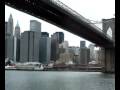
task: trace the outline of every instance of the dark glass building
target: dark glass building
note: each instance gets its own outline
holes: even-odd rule
[[[84,41],[80,41],[80,48],[85,48],[86,46],[86,42]]]
[[[55,32],[57,33],[53,33],[55,34],[57,39],[60,45],[63,41],[64,43],[64,33],[62,32]]]
[[[55,34],[54,33],[51,37],[51,59],[52,61],[56,61],[59,57],[59,43],[57,39],[57,35]]]
[[[47,32],[41,32],[41,37],[49,37],[49,33]]]
[[[46,64],[50,62],[50,58],[51,48],[51,39],[48,37],[41,37],[40,40],[40,45],[39,56],[40,62]]]

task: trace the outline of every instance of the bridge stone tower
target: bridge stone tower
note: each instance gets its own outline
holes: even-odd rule
[[[110,27],[112,31],[112,38],[115,43],[115,18],[110,18],[112,19],[102,19],[102,23],[103,21],[102,25],[103,31],[107,36],[107,32],[109,28]]]
[[[104,65],[104,72],[114,72],[115,70],[115,49],[113,46],[112,48],[108,47],[108,48],[102,48],[102,51],[104,49],[104,57],[103,61]],[[113,37],[111,37],[114,43],[115,46],[115,18],[110,18],[112,19],[103,19],[102,22],[103,22],[102,24],[103,30],[103,31],[107,36],[108,29],[111,28],[112,34],[111,32],[112,36]]]

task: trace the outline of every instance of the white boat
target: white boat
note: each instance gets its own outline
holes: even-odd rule
[[[16,69],[16,67],[14,66],[5,66],[5,69]]]
[[[39,65],[41,66],[36,66],[35,65],[34,70],[44,70],[44,69],[43,65]]]

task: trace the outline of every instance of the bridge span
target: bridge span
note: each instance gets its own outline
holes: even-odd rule
[[[90,24],[91,22],[79,14],[68,7],[64,4],[58,0],[5,0],[5,4],[19,10],[34,16],[46,21],[59,27],[70,32],[86,39],[94,43],[99,46],[104,47],[114,47],[114,45],[113,40],[104,34],[101,29],[96,26],[92,24]]]

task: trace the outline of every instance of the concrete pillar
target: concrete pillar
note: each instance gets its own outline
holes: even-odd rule
[[[105,48],[105,65],[104,72],[108,73],[112,73],[115,72],[115,49],[113,48]]]

